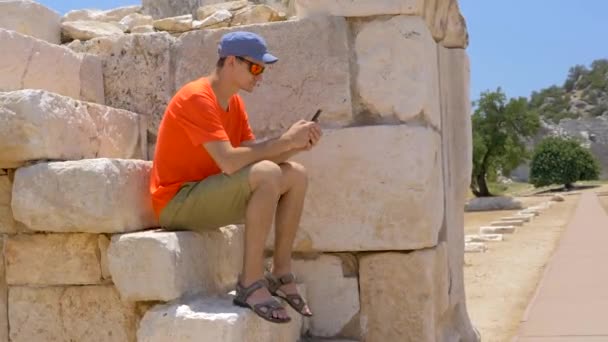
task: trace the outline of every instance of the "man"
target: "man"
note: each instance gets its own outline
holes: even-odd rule
[[[310,310],[298,293],[291,270],[292,247],[301,216],[307,185],[307,175],[303,166],[286,160],[300,151],[311,149],[321,138],[321,130],[317,123],[302,120],[294,124],[278,138],[256,143],[249,124],[243,101],[237,93],[240,89],[251,93],[260,80],[266,65],[274,63],[279,59],[269,53],[263,38],[253,32],[231,32],[223,36],[218,47],[219,58],[215,71],[210,75],[191,82],[180,89],[170,102],[160,125],[150,182],[154,210],[162,227],[203,231],[245,221],[245,247],[242,273],[239,277],[234,303],[251,309],[264,319],[279,323],[289,322],[290,318],[283,307],[272,295],[283,298],[302,315],[311,316]],[[275,244],[272,274],[264,274],[263,255],[266,239],[275,218]]]

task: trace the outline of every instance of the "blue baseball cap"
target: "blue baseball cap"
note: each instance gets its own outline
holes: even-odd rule
[[[221,39],[218,48],[218,53],[220,57],[234,56],[249,57],[267,64],[275,63],[278,59],[278,58],[267,52],[267,46],[265,40],[260,36],[254,33],[245,31],[236,31],[225,34]]]

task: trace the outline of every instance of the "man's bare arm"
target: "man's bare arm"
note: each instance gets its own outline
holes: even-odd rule
[[[263,143],[247,146],[233,147],[229,141],[216,141],[205,143],[204,147],[215,161],[223,172],[229,175],[248,165],[258,161],[272,158],[274,156],[280,155],[289,151],[292,149],[292,142],[286,139],[278,139],[270,140]]]
[[[282,153],[278,155],[267,158],[266,159],[274,162],[278,164],[285,162],[291,158],[293,156],[300,152],[305,151],[310,149],[310,145],[306,147],[297,149],[292,149],[288,151]],[[266,142],[257,143],[253,140],[249,140],[242,143],[243,146],[254,146],[259,144],[263,144]]]

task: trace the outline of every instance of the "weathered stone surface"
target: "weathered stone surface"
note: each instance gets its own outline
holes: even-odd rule
[[[7,238],[5,247],[6,269],[6,277],[8,285],[72,285],[95,284],[99,283],[101,279],[100,259],[97,235],[91,234],[28,234],[24,235],[17,235]]]
[[[465,211],[480,211],[503,210],[511,210],[522,209],[523,205],[521,201],[507,196],[499,196],[495,197],[480,197],[471,199],[465,206]]]
[[[303,153],[293,158],[307,168],[310,180],[300,230],[296,238],[295,249],[299,251],[360,251],[383,250],[410,250],[436,246],[443,216],[443,185],[441,167],[440,136],[430,128],[400,126],[372,126],[348,128],[336,130],[326,130],[318,146],[310,152]]]
[[[9,329],[8,324],[9,320],[8,315],[8,288],[5,277],[5,266],[4,253],[0,253],[0,341],[9,341]],[[1,250],[4,250],[5,239],[6,239],[5,235],[0,235],[0,246]]]
[[[349,17],[364,17],[380,15],[397,15],[401,14],[408,15],[419,16],[423,14],[424,6],[424,0],[330,0],[296,0],[295,6],[298,16],[305,16],[321,14]]]
[[[11,207],[12,189],[12,181],[10,180],[8,175],[0,175],[0,234],[13,234],[18,232],[17,228],[18,222],[14,221]]]
[[[232,1],[216,3],[203,6],[197,9],[196,14],[196,18],[199,20],[203,20],[220,10],[225,10],[231,12],[235,12],[243,8],[249,4],[249,0],[235,0],[237,1]]]
[[[442,142],[445,200],[445,218],[440,237],[440,241],[446,241],[448,248],[449,271],[451,280],[450,293],[450,309],[443,315],[439,341],[476,341],[475,332],[472,326],[467,310],[463,276],[464,258],[464,214],[463,209],[470,182],[472,163],[472,141],[470,92],[470,70],[468,57],[464,50],[454,49],[449,50],[443,47],[438,47],[442,133]]]
[[[131,33],[152,33],[156,31],[152,25],[144,25],[142,26],[138,26],[131,29]]]
[[[134,6],[126,6],[108,10],[102,11],[104,10],[90,9],[74,10],[70,11],[62,18],[62,22],[73,21],[85,20],[89,21],[112,22],[119,22],[124,18],[132,14],[139,13],[141,10],[141,6],[136,5]]]
[[[106,105],[147,115],[149,119],[148,123],[150,132],[156,133],[161,119],[168,103],[173,94],[174,86],[171,69],[171,50],[175,39],[166,31],[152,34],[131,35],[97,38],[83,43],[73,44],[69,47],[79,52],[89,52],[100,56],[102,60]],[[203,59],[199,55],[198,62],[202,64]]]
[[[492,221],[490,224],[490,226],[522,226],[524,225],[524,221],[522,220],[508,220],[504,221]]]
[[[141,322],[137,334],[138,342],[163,342],[170,341],[193,342],[232,342],[253,341],[276,342],[291,342],[299,340],[302,324],[302,316],[298,314],[290,307],[286,306],[292,321],[286,324],[277,324],[266,321],[256,316],[251,310],[233,305],[231,298],[208,298],[197,296],[195,298],[182,300],[178,302],[164,305],[158,305],[147,312]]]
[[[156,19],[164,18],[188,14],[195,14],[198,8],[205,5],[224,2],[224,0],[142,0],[143,9],[143,13],[151,16]]]
[[[512,216],[504,217],[500,218],[500,221],[517,221],[530,222],[531,220],[531,216],[526,216],[520,215],[522,216]]]
[[[449,281],[447,261],[447,246],[443,243],[435,248],[407,253],[380,253],[362,256],[360,261],[361,320],[362,324],[362,339],[366,341],[433,341],[437,340],[439,318],[448,308],[448,299]]]
[[[565,197],[561,195],[554,195],[551,197],[551,201],[556,202],[561,202],[565,201]]]
[[[11,287],[9,293],[10,339],[14,342],[50,341],[110,342],[135,341],[136,324],[135,305],[130,303],[121,302],[114,286],[75,286],[73,287],[47,287],[43,288]]]
[[[284,131],[299,119],[310,119],[317,109],[322,108],[321,122],[325,124],[334,123],[349,123],[352,119],[350,88],[349,54],[346,21],[342,18],[323,18],[289,21],[251,26],[246,29],[262,35],[268,44],[270,51],[280,59],[264,73],[264,80],[253,94],[243,94],[250,120],[255,133],[259,137],[273,135]],[[176,90],[188,82],[205,75],[213,70],[217,57],[217,45],[222,35],[239,28],[208,31],[197,31],[184,34],[179,40],[176,57],[177,68],[176,75]]]
[[[124,29],[115,23],[110,23],[94,21],[71,21],[61,23],[62,35],[62,41],[81,40],[89,40],[95,38],[116,35],[124,35]]]
[[[284,14],[287,17],[292,17],[296,15],[296,0],[253,0],[254,3],[267,5],[273,8],[280,13]]]
[[[467,242],[469,243],[465,243],[465,253],[482,253],[486,252],[488,248],[487,247],[485,243],[481,242]]]
[[[235,13],[233,17],[231,22],[231,26],[247,25],[278,21],[284,20],[287,18],[282,14],[281,14],[271,7],[266,5],[256,5],[247,7]]]
[[[81,63],[80,56],[66,48],[47,43],[43,41],[14,32],[0,29],[0,46],[12,52],[4,55],[0,60],[0,91],[10,91],[29,88],[46,90],[77,99],[80,97],[81,86],[80,81],[80,71]],[[50,64],[54,68],[49,68]]]
[[[465,238],[465,242],[495,242],[501,241],[505,240],[503,234],[479,234],[477,235],[466,235]]]
[[[61,16],[56,12],[36,2],[27,0],[4,0],[0,2],[0,28],[18,32],[22,34],[44,40],[52,44],[60,44],[60,24]],[[4,42],[0,42],[0,46],[4,46]],[[14,50],[5,50],[9,52]]]
[[[150,16],[144,15],[137,13],[133,13],[123,18],[120,22],[120,24],[126,26],[128,31],[132,31],[133,28],[140,26],[148,25],[152,25],[154,21],[152,17]]]
[[[488,226],[480,227],[480,231],[479,229],[480,234],[512,234],[516,232],[516,227],[512,225],[508,226],[502,225],[504,226]]]
[[[106,280],[111,279],[111,274],[109,270],[108,251],[110,244],[110,239],[106,235],[100,234],[98,237],[98,246],[100,255],[100,259],[101,273],[103,279]]]
[[[424,0],[424,11],[423,16],[431,32],[434,39],[438,42],[443,40],[446,36],[448,17],[448,12],[451,4],[457,0]]]
[[[155,29],[164,31],[173,32],[184,32],[192,30],[192,26],[193,18],[191,14],[189,14],[180,16],[161,19],[154,21],[153,25]]]
[[[243,230],[236,226],[228,226],[216,231],[201,234],[189,231],[170,232],[160,231],[149,231],[113,236],[108,253],[110,273],[123,299],[135,301],[156,300],[169,301],[188,293],[202,292],[207,295],[224,294],[234,287],[242,264],[243,242]]]
[[[207,28],[211,28],[228,27],[233,16],[231,12],[227,10],[219,10],[214,13],[201,21],[193,21],[193,28],[196,29]]]
[[[460,11],[457,1],[452,1],[449,6],[448,12],[446,32],[444,39],[441,41],[441,45],[448,48],[461,48],[463,49],[468,47],[469,39],[466,22]]]
[[[348,277],[344,276],[342,261],[339,257],[330,255],[322,255],[316,260],[293,260],[293,270],[299,282],[306,284],[308,303],[314,315],[310,319],[310,332],[313,336],[330,337],[339,335],[346,325],[350,323],[357,315],[360,309],[358,283],[356,276]]]
[[[101,59],[97,56],[89,54],[81,54],[80,79],[80,99],[84,101],[92,102],[103,105],[105,102],[104,87],[103,78],[102,63]]]
[[[126,111],[89,103],[85,103],[66,97],[40,90],[21,90],[0,94],[0,119],[3,123],[0,128],[0,167],[11,168],[20,166],[29,161],[44,159],[56,159],[63,160],[101,157],[124,158],[141,158],[145,156],[146,136],[141,125],[145,125],[145,117]]]
[[[440,127],[439,83],[437,63],[431,62],[437,60],[437,46],[424,22],[420,17],[408,16],[397,16],[387,20],[376,20],[358,25],[355,41],[356,58],[359,70],[356,83],[362,105],[374,114],[388,120],[406,122],[419,117],[436,128]]]
[[[114,233],[131,231],[157,226],[152,208],[148,185],[151,162],[140,160],[110,159],[101,158],[76,161],[43,163],[17,169],[13,189],[12,208],[15,219],[22,222],[31,229],[39,231],[67,232]]]

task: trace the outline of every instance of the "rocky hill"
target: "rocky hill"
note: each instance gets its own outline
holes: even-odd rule
[[[589,67],[582,65],[571,67],[563,85],[559,86],[555,85],[532,93],[530,99],[530,107],[538,112],[541,118],[542,126],[537,135],[527,143],[532,150],[536,144],[545,137],[551,135],[567,136],[579,139],[599,159],[602,170],[601,179],[608,179],[608,59],[599,59],[592,62]],[[510,174],[514,180],[527,181],[529,172],[527,164],[519,167]]]

